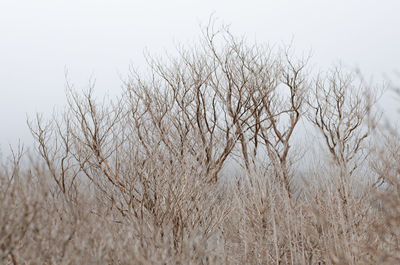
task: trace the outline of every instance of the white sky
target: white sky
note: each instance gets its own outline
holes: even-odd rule
[[[54,107],[64,106],[64,68],[68,67],[70,80],[78,87],[84,87],[92,74],[97,80],[97,88],[101,93],[117,94],[120,90],[120,75],[126,76],[130,62],[139,67],[144,64],[142,53],[146,48],[152,53],[161,53],[166,50],[174,52],[174,43],[188,43],[196,39],[200,34],[199,24],[206,24],[212,13],[226,23],[231,24],[232,31],[240,35],[244,34],[251,40],[273,44],[287,43],[294,38],[294,45],[297,51],[313,51],[312,62],[321,69],[341,60],[345,65],[359,67],[367,75],[373,74],[377,80],[384,74],[392,74],[394,70],[400,71],[400,0],[266,0],[262,1],[206,0],[201,1],[181,0],[160,1],[94,0],[0,0],[0,148],[6,153],[8,144],[15,145],[19,139],[29,145],[31,140],[26,124],[26,116],[34,117],[35,112],[50,113]]]

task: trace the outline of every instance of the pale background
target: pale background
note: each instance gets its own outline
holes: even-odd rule
[[[65,85],[64,70],[68,67],[70,80],[79,88],[86,86],[90,77],[94,76],[97,80],[96,91],[100,94],[119,94],[122,77],[126,76],[130,62],[137,67],[144,66],[143,53],[145,49],[155,54],[161,54],[165,51],[174,52],[174,43],[192,43],[200,34],[200,25],[206,25],[211,14],[229,24],[235,34],[248,36],[249,41],[266,42],[272,45],[293,42],[297,52],[313,52],[312,62],[318,70],[340,61],[346,66],[359,68],[368,77],[378,81],[389,78],[400,84],[400,78],[393,73],[400,68],[400,0],[273,0],[255,1],[211,0],[195,1],[172,0],[168,1],[80,0],[61,1],[57,0],[0,0],[0,148],[5,155],[8,151],[8,144],[15,145],[19,139],[28,146],[33,142],[26,125],[26,117],[33,117],[37,111],[48,115],[55,108],[61,108],[65,103],[64,91]],[[387,95],[383,102],[388,116],[397,119],[392,113],[398,105]]]

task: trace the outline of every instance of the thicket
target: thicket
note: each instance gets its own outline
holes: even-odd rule
[[[145,74],[132,70],[123,84],[124,88],[119,98],[96,100],[93,84],[85,91],[77,92],[69,82],[67,88],[68,105],[64,112],[46,120],[39,115],[28,122],[36,145],[36,153],[24,154],[23,149],[16,150],[8,161],[4,162],[0,174],[0,263],[6,264],[400,264],[400,140],[396,130],[381,125],[375,104],[380,92],[372,85],[366,83],[358,73],[337,66],[314,75],[307,58],[297,59],[288,47],[274,48],[259,44],[249,45],[245,39],[234,37],[226,27],[215,29],[212,24],[204,30],[200,42],[190,48],[177,48],[177,55],[161,59],[147,56],[148,68]],[[311,134],[304,127],[314,128],[309,149],[318,150],[313,158],[297,146],[293,135]],[[20,164],[24,157],[31,158],[28,166]]]

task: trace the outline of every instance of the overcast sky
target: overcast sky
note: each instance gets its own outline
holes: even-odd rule
[[[313,51],[312,62],[321,69],[339,61],[350,67],[358,66],[364,73],[378,79],[384,74],[390,75],[396,70],[400,71],[400,0],[265,0],[261,1],[207,0],[200,1],[184,0],[155,1],[151,0],[67,0],[0,0],[0,147],[6,154],[7,144],[14,145],[19,139],[28,144],[32,141],[26,125],[26,116],[34,117],[35,112],[50,113],[54,107],[61,107],[65,103],[64,94],[65,81],[63,69],[68,68],[70,80],[78,87],[84,87],[92,74],[96,79],[98,92],[112,94],[120,91],[120,76],[126,76],[130,63],[139,67],[144,64],[143,55],[144,48],[157,55],[166,50],[173,52],[174,43],[190,43],[200,35],[200,24],[206,24],[211,14],[230,25],[233,32],[239,35],[246,35],[249,39],[273,44],[289,43],[293,38],[296,51]]]

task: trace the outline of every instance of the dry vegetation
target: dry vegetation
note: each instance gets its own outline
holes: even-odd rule
[[[87,91],[76,92],[70,83],[67,90],[68,106],[65,112],[46,121],[39,115],[28,123],[36,143],[36,153],[27,156],[21,147],[3,165],[0,176],[0,264],[323,264],[400,264],[400,140],[396,131],[380,126],[373,106],[378,92],[364,82],[357,74],[338,67],[316,76],[311,75],[307,59],[294,59],[289,49],[276,50],[262,45],[249,45],[242,39],[236,39],[225,27],[215,30],[211,24],[203,33],[200,43],[188,49],[178,48],[178,56],[165,60],[148,57],[148,72],[144,75],[132,70],[124,85],[124,90],[120,98],[97,101],[93,95],[93,85]],[[295,146],[293,135],[302,133],[300,120],[314,127],[315,140],[311,147],[319,149],[313,161]],[[306,165],[307,170],[298,170],[300,164]],[[29,163],[20,163],[29,156]]]

